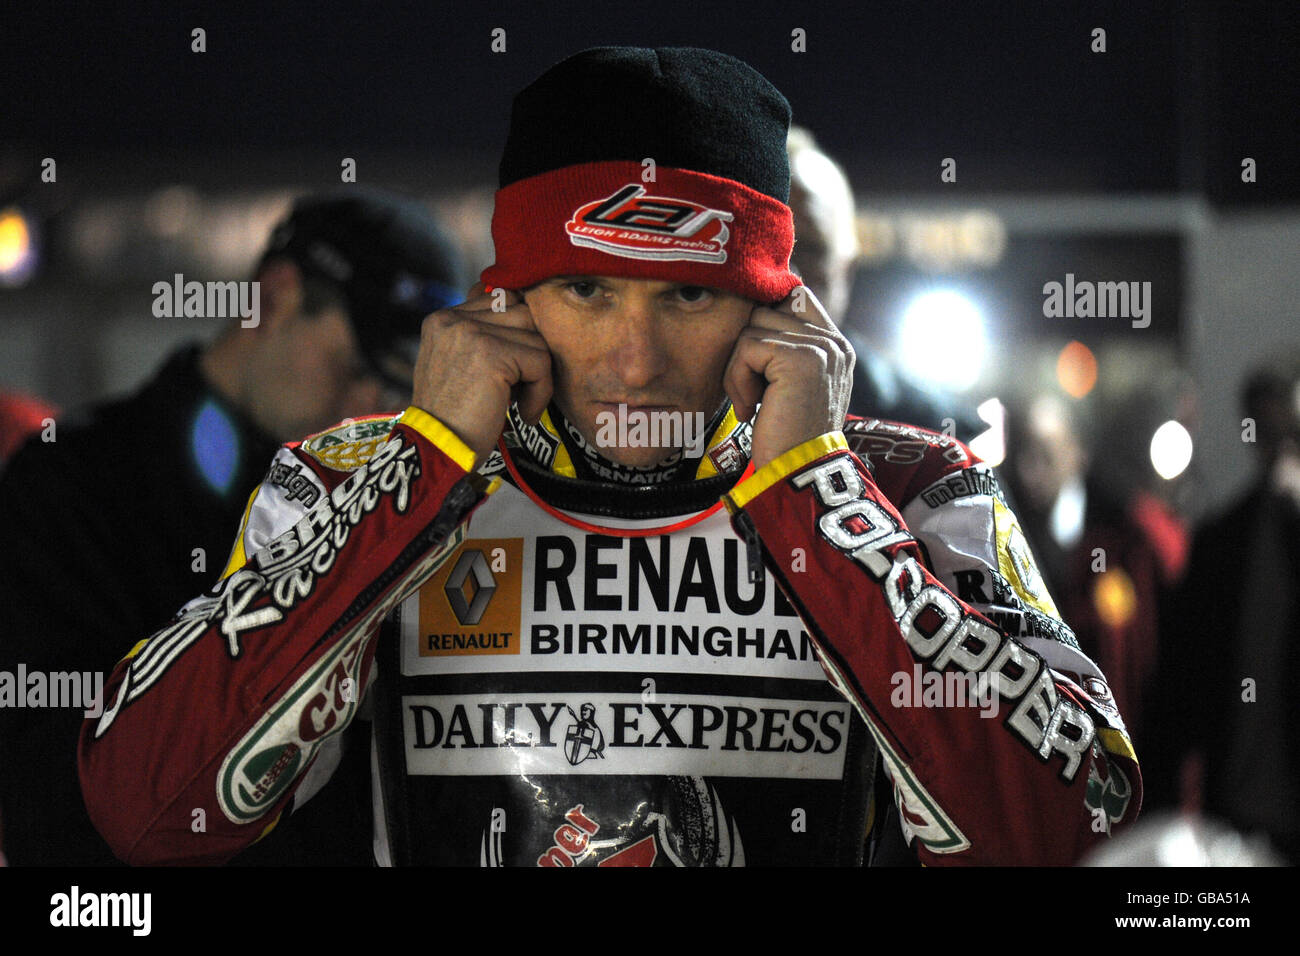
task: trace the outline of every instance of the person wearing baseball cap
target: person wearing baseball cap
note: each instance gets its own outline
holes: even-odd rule
[[[175,612],[225,562],[231,535],[278,445],[349,416],[363,416],[392,406],[393,395],[409,395],[413,360],[423,316],[463,298],[460,257],[451,239],[421,203],[393,193],[352,187],[299,199],[271,236],[251,277],[259,298],[256,324],[234,317],[213,342],[180,350],[138,393],[57,420],[56,441],[32,441],[13,458],[0,484],[0,515],[8,544],[0,555],[0,594],[8,612],[0,653],[0,672],[104,674],[121,655],[120,628],[144,630]],[[89,822],[78,794],[74,756],[79,710],[0,708],[3,766],[25,770],[0,774],[6,854],[11,865],[74,865],[112,862],[112,856]],[[305,841],[291,848],[283,842],[266,857],[306,863],[329,857],[334,845]]]
[[[1137,811],[1141,778],[1104,680],[1060,621],[990,471],[958,440],[911,426],[846,416],[854,355],[815,298],[792,272],[786,99],[751,66],[714,50],[605,47],[584,51],[551,68],[515,98],[492,222],[497,257],[465,302],[425,318],[410,405],[399,415],[342,425],[280,450],[276,465],[311,479],[316,505],[288,499],[272,481],[258,489],[222,580],[120,663],[106,687],[113,705],[83,725],[79,764],[91,818],[126,861],[221,863],[312,807],[312,795],[337,784],[337,742],[363,708],[373,718],[374,856],[380,864],[572,866],[857,864],[894,858],[929,864],[1067,863]],[[203,835],[188,826],[195,806],[208,812]],[[190,732],[175,745],[166,731],[184,720]],[[1024,641],[1004,624],[1030,620]],[[196,705],[193,688],[217,687]]]
[[[342,419],[391,408],[395,398],[409,392],[421,320],[429,313],[461,301],[462,266],[458,249],[422,203],[381,190],[351,185],[333,192],[302,197],[272,232],[254,275],[261,289],[261,315],[255,328],[235,322],[202,354],[201,371],[218,391],[278,442],[301,437]]]

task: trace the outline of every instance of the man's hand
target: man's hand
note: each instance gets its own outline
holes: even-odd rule
[[[471,289],[464,304],[432,313],[423,320],[411,404],[436,417],[470,447],[479,461],[491,451],[501,433],[514,388],[522,415],[530,422],[540,417],[552,395],[551,356],[522,297],[513,291],[498,290],[497,299],[504,293],[505,311],[492,311],[493,298],[480,282]]]
[[[724,386],[741,421],[750,418],[761,401],[762,406],[754,425],[752,455],[756,470],[808,439],[843,428],[850,395],[855,354],[808,287],[799,287],[775,308],[759,306],[754,309],[749,324],[741,333],[723,377]]]

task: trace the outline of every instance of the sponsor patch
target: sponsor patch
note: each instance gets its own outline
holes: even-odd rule
[[[1118,765],[1105,759],[1100,747],[1094,744],[1085,793],[1085,807],[1094,814],[1099,810],[1103,811],[1101,817],[1105,822],[1105,832],[1109,835],[1113,824],[1122,820],[1127,812],[1132,795],[1132,786]],[[1102,778],[1099,767],[1106,771],[1106,779]]]
[[[523,561],[523,538],[498,539],[469,539],[421,589],[419,603],[418,654],[422,657],[453,655],[520,654],[520,604]]]
[[[1002,499],[1003,495],[994,474],[984,466],[974,466],[945,477],[937,481],[921,493],[920,499],[933,509],[956,499],[977,496],[986,496]]]
[[[594,720],[595,708],[592,703],[584,703],[579,714],[573,712],[572,708],[568,708],[568,714],[571,720],[565,732],[565,755],[570,764],[575,766],[590,759],[604,758],[606,743],[603,732]]]
[[[557,450],[560,446],[560,439],[554,431],[547,411],[537,425],[530,424],[523,419],[516,403],[511,403],[508,412],[508,419],[518,443],[522,447],[542,466],[549,468],[556,459]]]
[[[359,693],[349,692],[349,688],[359,688],[366,635],[359,628],[351,640],[333,649],[283,697],[226,758],[219,773],[218,801],[224,815],[235,824],[254,821],[276,803],[313,757],[324,739],[344,729],[356,710]]]
[[[244,638],[284,619],[284,614],[313,594],[320,579],[331,572],[339,554],[360,522],[386,500],[399,515],[405,513],[410,500],[410,484],[421,473],[416,447],[396,437],[391,441],[308,511],[301,519],[254,554],[248,564],[222,580],[205,597],[191,601],[174,621],[153,635],[132,657],[114,703],[101,717],[94,734],[97,739],[105,733],[121,709],[148,691],[184,652],[190,649],[210,628],[225,641],[232,660],[240,657]]]
[[[494,808],[481,835],[479,860],[482,867],[509,866],[510,844],[519,844],[521,849],[516,862],[544,867],[647,867],[651,866],[732,867],[745,866],[745,852],[738,825],[725,808],[715,785],[699,776],[669,776],[661,799],[611,800],[603,787],[577,787],[569,800],[550,802],[540,798],[535,826],[521,830],[506,828],[502,809]],[[567,802],[569,809],[558,815]]]
[[[418,595],[418,610],[407,604],[401,620],[402,671],[406,674],[671,670],[680,673],[735,674],[821,680],[812,640],[766,571],[755,584],[747,581],[743,546],[720,513],[698,526],[704,533],[647,539],[585,534],[552,519],[539,536],[522,539],[505,536],[520,525],[502,497],[516,495],[520,511],[534,506],[511,487],[493,497],[498,510],[474,524],[475,536],[464,548],[482,550],[483,560],[455,556]],[[477,624],[462,625],[445,588],[458,567],[463,580],[456,581],[462,615],[483,610]],[[490,597],[477,597],[479,587],[496,588]]]
[[[418,776],[570,774],[693,774],[728,777],[839,780],[843,773],[850,707],[842,702],[659,693],[658,700],[648,701],[640,694],[572,695],[563,693],[403,696],[402,703],[407,773]]]
[[[736,436],[728,437],[722,444],[707,452],[719,474],[723,474],[743,467],[747,457],[742,451]]]
[[[733,407],[729,405],[722,420],[709,438],[705,455],[701,457],[699,466],[696,472],[696,479],[725,473],[730,470],[743,468],[750,457],[752,449],[752,427],[750,423],[737,421]]]
[[[600,812],[581,802],[567,811],[562,822],[553,831],[553,844],[535,860],[538,867],[569,867],[586,865],[599,867],[702,866],[732,867],[745,865],[744,849],[736,823],[729,819],[715,788],[700,777],[675,777],[673,781],[681,809],[673,815],[640,806],[634,819],[603,827],[596,817]],[[484,865],[501,865],[490,861],[485,852],[481,858]],[[484,845],[488,846],[488,834],[484,835]]]
[[[575,210],[565,226],[570,242],[576,246],[595,249],[616,256],[654,261],[685,260],[722,264],[728,259],[725,245],[731,234],[726,224],[734,218],[732,213],[707,207],[687,200],[663,196],[648,196],[643,186],[631,182],[607,197],[588,203]]]
[[[881,459],[894,464],[914,464],[924,460],[927,447],[932,446],[941,451],[943,459],[953,463],[967,462],[968,457],[957,440],[942,434],[913,426],[873,419],[847,422],[844,431],[848,447],[871,468]],[[876,462],[870,460],[874,455]]]
[[[449,539],[406,572],[384,601],[378,603],[346,633],[346,637],[330,650],[281,697],[227,755],[218,773],[217,796],[222,813],[234,823],[248,823],[261,817],[283,796],[327,740],[342,732],[356,713],[361,695],[366,645],[376,636],[378,622],[401,600],[403,582],[421,581],[443,562],[461,541],[463,532],[458,526]]]
[[[1027,541],[1014,514],[1004,504],[994,499],[994,514],[998,564],[998,572],[1007,579],[1016,595],[1028,607],[1058,619],[1060,615],[1037,567]]]
[[[310,508],[316,504],[324,490],[318,479],[300,464],[277,460],[271,466],[267,475],[266,481],[283,489],[286,499],[290,501],[301,501],[305,507]]]
[[[915,659],[940,670],[952,664],[964,672],[996,678],[997,691],[1013,710],[1004,723],[1047,763],[1054,753],[1065,759],[1059,777],[1068,782],[1074,779],[1084,754],[1094,739],[1094,722],[1088,714],[1058,692],[1044,661],[1022,644],[966,613],[947,590],[928,582],[919,561],[899,545],[915,545],[915,539],[868,495],[851,457],[842,454],[797,474],[790,481],[797,488],[811,488],[824,510],[816,526],[828,544],[851,558],[879,585],[903,639]],[[825,664],[834,684],[848,686],[829,649]],[[859,710],[875,732],[870,716],[859,703]],[[858,690],[852,695],[855,702],[866,697]]]
[[[353,421],[347,421],[331,429],[308,438],[301,446],[302,450],[329,468],[340,471],[354,471],[371,458],[382,446],[397,420],[395,417],[383,416]]]

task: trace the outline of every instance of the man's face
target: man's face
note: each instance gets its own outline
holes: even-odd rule
[[[263,428],[281,440],[293,440],[325,428],[345,418],[401,409],[406,399],[392,393],[366,366],[345,311],[331,306],[312,316],[296,311],[271,331],[271,338],[257,355],[254,372],[248,379],[247,409]]]
[[[628,413],[703,412],[707,419],[724,400],[722,377],[738,337],[748,323],[755,303],[732,293],[666,281],[580,276],[550,278],[524,293],[525,300],[552,355],[553,398],[565,416],[604,457],[619,464],[641,467],[656,465],[677,449],[658,447],[625,447],[598,442],[604,415],[616,416],[624,403]]]

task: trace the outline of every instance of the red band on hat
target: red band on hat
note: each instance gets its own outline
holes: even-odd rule
[[[663,280],[728,290],[758,302],[778,303],[802,282],[788,268],[794,240],[792,214],[787,205],[732,180],[687,170],[658,167],[654,182],[642,182],[643,166],[634,160],[578,164],[524,179],[497,191],[492,226],[497,261],[480,275],[483,283],[521,291],[555,275],[582,275]]]

